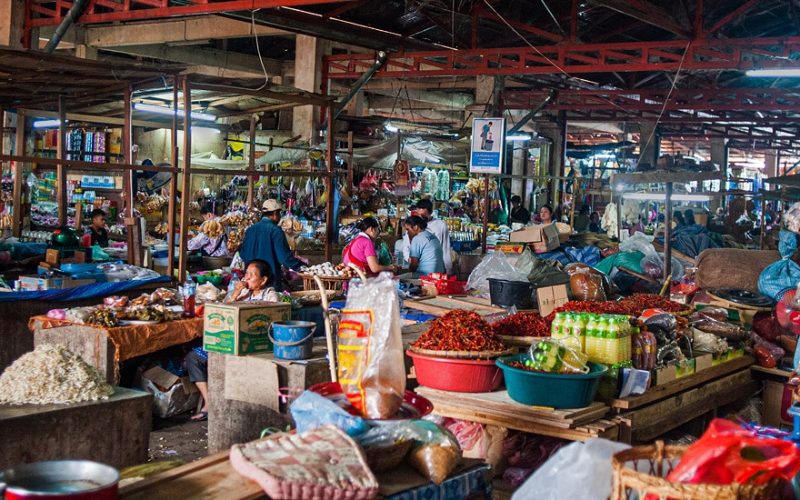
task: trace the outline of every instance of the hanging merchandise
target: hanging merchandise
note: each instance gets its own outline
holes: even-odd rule
[[[606,232],[609,237],[619,237],[619,231],[617,219],[617,206],[613,203],[609,203],[605,208],[601,222],[601,226]]]
[[[399,160],[395,162],[394,169],[394,178],[396,187],[405,187],[409,186],[410,181],[409,172],[409,165],[407,161],[403,160]]]
[[[443,169],[438,172],[437,189],[435,195],[435,199],[440,200],[445,200],[449,199],[450,195],[450,174],[447,169]]]

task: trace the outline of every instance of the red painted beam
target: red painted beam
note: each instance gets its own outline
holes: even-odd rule
[[[762,0],[748,0],[715,23],[709,30],[703,33],[704,36],[712,35],[721,29],[735,19],[743,14]]]
[[[86,13],[78,18],[76,24],[88,24],[156,19],[192,15],[275,8],[282,7],[294,7],[320,4],[343,3],[343,0],[231,0],[203,3],[194,3],[190,5],[176,5],[161,7],[153,7],[150,2],[131,2],[138,5],[142,8],[131,8],[128,2],[118,4],[120,9],[113,12],[97,12],[96,7],[101,6],[100,0],[92,0]],[[35,27],[53,25],[58,25],[62,18],[61,13],[57,10],[55,15],[48,16],[36,5],[53,2],[35,0],[28,7],[28,11],[35,11],[46,16],[30,19],[29,27]]]
[[[565,43],[535,47],[497,48],[426,52],[403,52],[391,53],[387,62],[373,78],[410,78],[432,76],[522,75],[527,74],[558,74],[564,72],[571,74],[612,72],[631,72],[676,71],[680,66],[684,70],[743,70],[761,67],[776,67],[797,65],[790,57],[800,50],[800,37],[781,38],[713,39],[694,40],[690,43],[682,40],[588,44]],[[334,79],[356,79],[373,63],[374,53],[333,55],[325,58],[328,77]]]

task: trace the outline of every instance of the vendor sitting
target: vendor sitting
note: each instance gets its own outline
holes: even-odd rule
[[[230,255],[227,247],[227,235],[223,232],[218,236],[212,237],[201,231],[195,237],[188,241],[187,248],[190,251],[201,251],[203,256],[214,257],[227,257]],[[217,218],[209,204],[201,208],[201,212],[204,222],[214,220]]]
[[[357,226],[361,232],[347,245],[343,251],[343,262],[346,264],[352,264],[364,271],[369,276],[375,276],[382,272],[393,272],[397,269],[393,265],[384,266],[379,263],[375,247],[375,243],[380,236],[381,228],[379,221],[373,217],[366,217],[359,222]]]
[[[416,275],[427,275],[433,273],[444,273],[445,269],[442,246],[438,238],[430,232],[426,231],[427,225],[427,221],[423,218],[419,216],[410,216],[404,222],[405,229],[411,241],[409,256],[409,270]]]
[[[224,300],[229,303],[233,302],[252,301],[278,302],[280,300],[275,289],[267,286],[271,278],[271,274],[270,267],[267,262],[259,259],[254,259],[247,264],[246,271],[242,280],[236,283],[232,295]]]
[[[108,233],[105,227],[106,225],[106,214],[103,210],[98,208],[93,210],[91,214],[91,225],[89,229],[91,236],[91,246],[97,245],[103,248],[109,247],[109,240]]]

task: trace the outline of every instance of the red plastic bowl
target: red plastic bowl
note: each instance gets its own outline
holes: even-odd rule
[[[490,392],[499,388],[503,382],[503,373],[493,360],[481,360],[438,357],[423,355],[410,351],[405,353],[413,359],[417,380],[419,384],[430,388],[448,391],[473,393]]]
[[[412,391],[406,390],[404,396],[404,400],[398,413],[391,420],[418,419],[431,413],[433,409],[433,405],[428,399],[418,395]],[[339,382],[325,382],[311,386],[308,390],[315,392],[325,397],[338,405],[349,413],[356,416],[362,416],[356,408],[351,405],[349,400],[342,390]]]

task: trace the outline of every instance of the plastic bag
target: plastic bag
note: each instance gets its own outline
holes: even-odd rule
[[[333,425],[353,437],[360,435],[369,430],[369,426],[363,418],[349,414],[334,402],[315,392],[306,390],[290,405],[290,412],[296,425],[297,432],[302,433],[313,430],[326,425]]]
[[[579,340],[577,346],[573,344],[567,339],[536,341],[529,349],[529,359],[525,361],[526,365],[536,370],[554,373],[571,373],[575,374],[582,373],[589,373],[588,358],[580,349],[580,345]]]
[[[462,456],[459,444],[455,436],[447,430],[432,422],[424,420],[412,420],[393,422],[375,427],[358,438],[359,444],[365,448],[374,447],[409,439],[414,440],[414,446],[406,458],[409,463],[425,477],[436,484],[441,484],[460,462]]]
[[[508,261],[504,253],[495,251],[487,254],[475,268],[470,275],[467,282],[467,289],[476,290],[483,296],[489,297],[489,285],[488,278],[493,278],[512,281],[527,281],[527,277],[514,268]]]
[[[785,292],[797,286],[800,281],[800,266],[791,260],[798,247],[798,237],[795,233],[785,230],[781,230],[779,236],[779,252],[782,258],[778,261],[764,268],[759,277],[758,285],[760,293],[775,300],[779,300]]]
[[[612,488],[612,478],[611,457],[616,453],[631,447],[627,445],[595,437],[584,443],[575,442],[563,447],[533,474],[512,496],[512,500],[526,500],[530,499],[545,500],[579,499],[584,500],[605,500],[611,496]]]
[[[752,338],[754,342],[753,352],[759,365],[766,368],[776,368],[778,363],[785,354],[785,351],[777,345],[762,338],[756,334],[752,334]]]
[[[381,242],[377,253],[379,264],[383,266],[387,266],[392,264],[392,257],[388,247],[385,242]]]
[[[385,419],[393,417],[399,409],[404,397],[406,378],[398,297],[394,281],[389,273],[383,273],[377,277],[369,279],[364,283],[352,283],[349,291],[345,308],[341,314],[338,336],[338,378],[343,391],[351,402],[365,417],[373,419]]]
[[[516,262],[513,267],[521,274],[526,276],[530,274],[539,259],[536,258],[530,248],[526,247],[521,255],[518,257]]]
[[[652,243],[654,240],[654,236],[649,236],[637,231],[633,236],[626,239],[620,243],[619,248],[620,252],[640,252],[646,256],[657,253]]]
[[[453,434],[457,440],[465,458],[471,458],[484,459],[487,455],[489,442],[484,424],[455,419],[446,419],[441,425]]]
[[[565,271],[570,276],[570,286],[573,299],[581,301],[605,301],[607,298],[605,290],[604,276],[599,272],[583,264],[578,263],[574,263],[566,266]]]
[[[690,484],[723,484],[740,483],[765,484],[776,478],[791,481],[800,469],[800,450],[791,441],[779,439],[754,437],[753,433],[732,422],[721,419],[714,419],[700,439],[685,451],[679,463],[667,477],[668,481]]]
[[[645,255],[640,264],[644,274],[656,280],[660,280],[663,279],[665,263],[663,253],[653,253],[649,255]],[[672,263],[671,274],[672,280],[680,280],[684,274],[684,266],[677,258],[673,257],[671,258]]]

